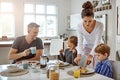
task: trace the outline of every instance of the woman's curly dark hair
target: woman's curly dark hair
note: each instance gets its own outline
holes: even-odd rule
[[[90,1],[86,1],[88,2],[85,2],[82,6],[83,9],[81,14],[82,16],[81,17],[83,18],[87,16],[91,16],[94,17],[93,6],[91,2]]]

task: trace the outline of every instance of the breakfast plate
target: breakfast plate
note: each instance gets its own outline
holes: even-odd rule
[[[15,64],[22,64],[22,62],[27,62],[29,64],[39,64],[39,61],[35,60],[24,60]]]
[[[39,61],[32,60],[27,62],[29,63],[27,64],[31,65],[35,64],[38,65],[39,63]]]
[[[59,65],[59,67],[63,67],[71,65],[70,64],[66,62],[60,62]]]
[[[84,73],[81,72],[82,75],[85,75],[94,73],[94,69],[90,68],[85,68],[88,70],[86,71],[88,72]]]
[[[27,63],[28,64],[28,68],[35,66],[38,66],[40,64],[39,61],[33,60],[28,60],[30,61],[25,60],[25,61],[20,62],[15,65],[18,66],[18,67],[23,69],[23,64],[25,63],[26,64]]]
[[[81,72],[79,73],[82,75],[87,75],[95,73],[94,70],[95,69],[90,68],[86,68],[87,70],[85,73]],[[73,76],[74,70],[70,70],[67,72],[68,74]]]
[[[53,64],[58,64],[60,68],[61,67],[63,67],[71,65],[70,64],[66,62],[64,62],[60,60],[51,60],[47,63],[48,65]]]
[[[1,76],[10,77],[23,75],[28,73],[30,71],[26,69],[20,69],[16,71],[13,70],[12,72],[7,69],[1,72],[0,73]]]

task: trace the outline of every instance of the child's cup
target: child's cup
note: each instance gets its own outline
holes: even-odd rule
[[[32,54],[36,54],[36,47],[32,47],[31,46],[30,51]]]
[[[79,78],[80,76],[80,70],[78,69],[76,70],[74,70],[74,74],[73,74],[75,78]]]

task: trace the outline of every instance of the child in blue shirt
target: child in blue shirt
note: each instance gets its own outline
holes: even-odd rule
[[[95,48],[95,52],[97,57],[99,61],[96,66],[95,68],[95,72],[102,75],[112,78],[113,77],[113,73],[112,66],[109,59],[108,58],[110,54],[110,47],[106,44],[100,43],[102,44],[100,44]]]

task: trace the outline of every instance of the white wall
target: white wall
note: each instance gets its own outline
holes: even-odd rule
[[[108,30],[108,34],[107,32],[108,36],[107,35],[108,38],[108,44],[111,48],[111,52],[110,59],[115,60],[116,56],[115,58],[116,47],[116,43],[115,45],[116,41],[116,34],[117,22],[116,7],[116,0],[111,0],[112,8],[113,9],[102,11],[96,12],[95,14],[99,15],[100,14],[107,14],[108,16],[108,24],[107,28]],[[83,7],[81,7],[84,2],[88,0],[86,0],[71,0],[71,14],[81,13],[81,9],[82,10],[81,8]],[[89,0],[89,1],[93,1],[91,0]],[[71,31],[68,32],[71,33]]]
[[[116,41],[116,35],[117,21],[117,11],[116,4],[116,0],[111,0],[112,8],[112,9],[99,12],[95,13],[98,14],[107,14],[108,16],[107,30],[107,32],[108,44],[111,48],[111,52],[110,59],[115,60],[116,58],[116,53],[115,55],[116,51],[116,43],[115,45]]]
[[[80,13],[81,15],[82,7],[83,3],[89,0],[71,0],[71,14],[73,14]],[[88,1],[92,1],[94,0],[90,0]]]

